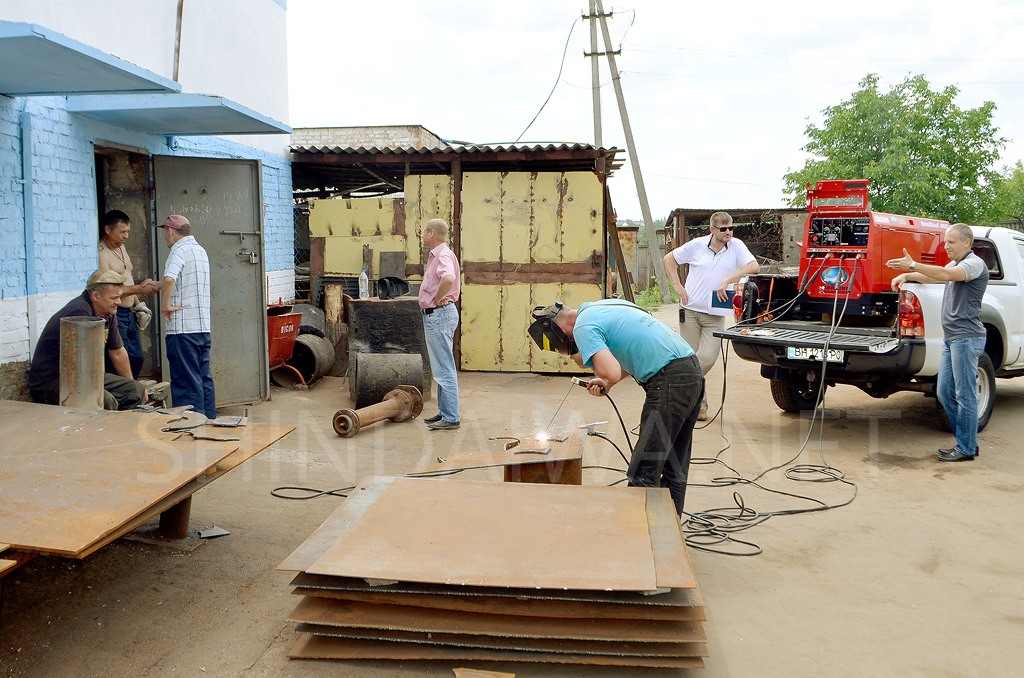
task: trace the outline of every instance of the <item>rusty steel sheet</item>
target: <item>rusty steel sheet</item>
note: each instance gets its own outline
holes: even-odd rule
[[[239,447],[218,462],[215,467],[180,488],[104,537],[95,541],[85,549],[76,554],[76,558],[83,558],[109,543],[146,523],[223,475],[237,467],[292,431],[294,427],[287,426],[283,427],[250,422],[242,429],[233,429],[240,434]]]
[[[663,590],[651,595],[634,592],[600,591],[585,591],[521,588],[499,588],[464,586],[450,586],[403,582],[398,582],[385,585],[368,582],[362,579],[316,575],[299,572],[289,584],[302,590],[313,589],[382,593],[398,593],[431,596],[465,596],[493,598],[513,598],[525,600],[560,601],[589,604],[602,603],[644,606],[691,607],[703,607],[704,604],[698,588]]]
[[[354,659],[410,661],[421,660],[503,662],[528,662],[652,668],[691,669],[705,668],[702,657],[630,657],[599,655],[582,655],[470,648],[439,647],[412,643],[382,643],[374,641],[354,640],[312,635],[304,635],[293,647],[288,656],[295,659]]]
[[[667,642],[591,641],[580,641],[557,639],[518,638],[430,632],[414,632],[336,627],[303,623],[296,626],[295,633],[383,642],[404,642],[455,647],[489,648],[530,652],[537,651],[560,653],[636,656],[670,656],[674,657],[707,656],[707,645],[702,642]]]
[[[337,542],[348,529],[363,516],[365,512],[376,500],[396,479],[392,477],[373,477],[359,484],[323,524],[277,567],[278,570],[304,572],[327,551],[330,546]]]
[[[598,619],[559,619],[449,611],[442,613],[429,609],[392,605],[376,605],[358,602],[304,597],[288,617],[289,621],[342,627],[528,638],[605,641],[661,642],[706,642],[702,623],[694,621],[665,621]]]
[[[652,551],[654,556],[658,587],[666,588],[693,588],[697,585],[687,553],[685,544],[680,529],[680,522],[668,488],[647,488],[646,508]]]
[[[553,464],[559,462],[578,460],[582,458],[585,439],[572,433],[561,433],[567,436],[563,442],[553,439],[538,440],[535,430],[528,434],[524,432],[507,432],[500,433],[499,440],[510,437],[520,440],[520,445],[509,450],[478,454],[456,454],[448,457],[445,461],[411,472],[409,476],[422,475],[453,471],[535,463]],[[526,449],[547,448],[551,450],[546,454],[522,451]]]
[[[0,539],[14,548],[56,555],[73,556],[211,468],[237,448],[234,444],[204,442],[169,441],[174,434],[159,431],[167,423],[168,415],[81,410],[31,403],[0,401],[0,439],[6,441],[0,455]]]
[[[648,591],[656,589],[658,581],[649,533],[645,489],[506,483],[470,482],[402,478],[396,479],[307,571],[312,574],[427,583],[592,590]]]
[[[587,619],[637,619],[675,621],[705,621],[706,617],[702,606],[678,607],[601,603],[586,603],[571,601],[524,599],[496,596],[424,595],[420,594],[352,591],[342,591],[318,588],[294,588],[291,593],[297,595],[345,600],[384,605],[388,604],[434,609],[520,616]]]

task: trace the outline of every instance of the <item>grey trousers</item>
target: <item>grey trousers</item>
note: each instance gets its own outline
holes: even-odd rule
[[[679,334],[696,353],[703,375],[707,375],[714,365],[720,353],[721,340],[713,336],[713,332],[723,330],[725,326],[725,317],[685,309],[685,322],[679,324]],[[702,398],[701,409],[707,409],[706,393]]]

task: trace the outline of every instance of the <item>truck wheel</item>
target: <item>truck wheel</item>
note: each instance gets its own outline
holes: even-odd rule
[[[821,383],[817,381],[812,382],[808,380],[805,374],[789,370],[779,370],[776,377],[770,380],[770,387],[773,398],[778,407],[786,412],[798,412],[806,410],[813,410],[819,402],[819,390]],[[820,395],[824,395],[823,389]]]
[[[979,359],[977,381],[978,423],[978,432],[983,431],[990,419],[994,407],[995,397],[995,370],[990,357],[986,353],[982,353]],[[938,421],[940,429],[949,432],[953,431],[941,403],[936,397],[936,408]]]

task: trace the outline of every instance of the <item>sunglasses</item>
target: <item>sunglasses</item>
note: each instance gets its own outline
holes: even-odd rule
[[[715,227],[718,231],[725,232],[727,231],[730,232],[734,231],[735,226],[729,226],[725,227]]]

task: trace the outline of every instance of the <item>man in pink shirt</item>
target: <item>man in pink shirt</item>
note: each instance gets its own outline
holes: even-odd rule
[[[422,239],[424,246],[430,250],[418,299],[423,317],[425,337],[431,370],[438,387],[438,414],[425,420],[428,427],[434,430],[457,430],[460,426],[457,372],[453,352],[453,340],[459,321],[459,314],[455,304],[460,294],[460,266],[455,254],[446,243],[449,227],[443,219],[435,218],[424,223]]]

